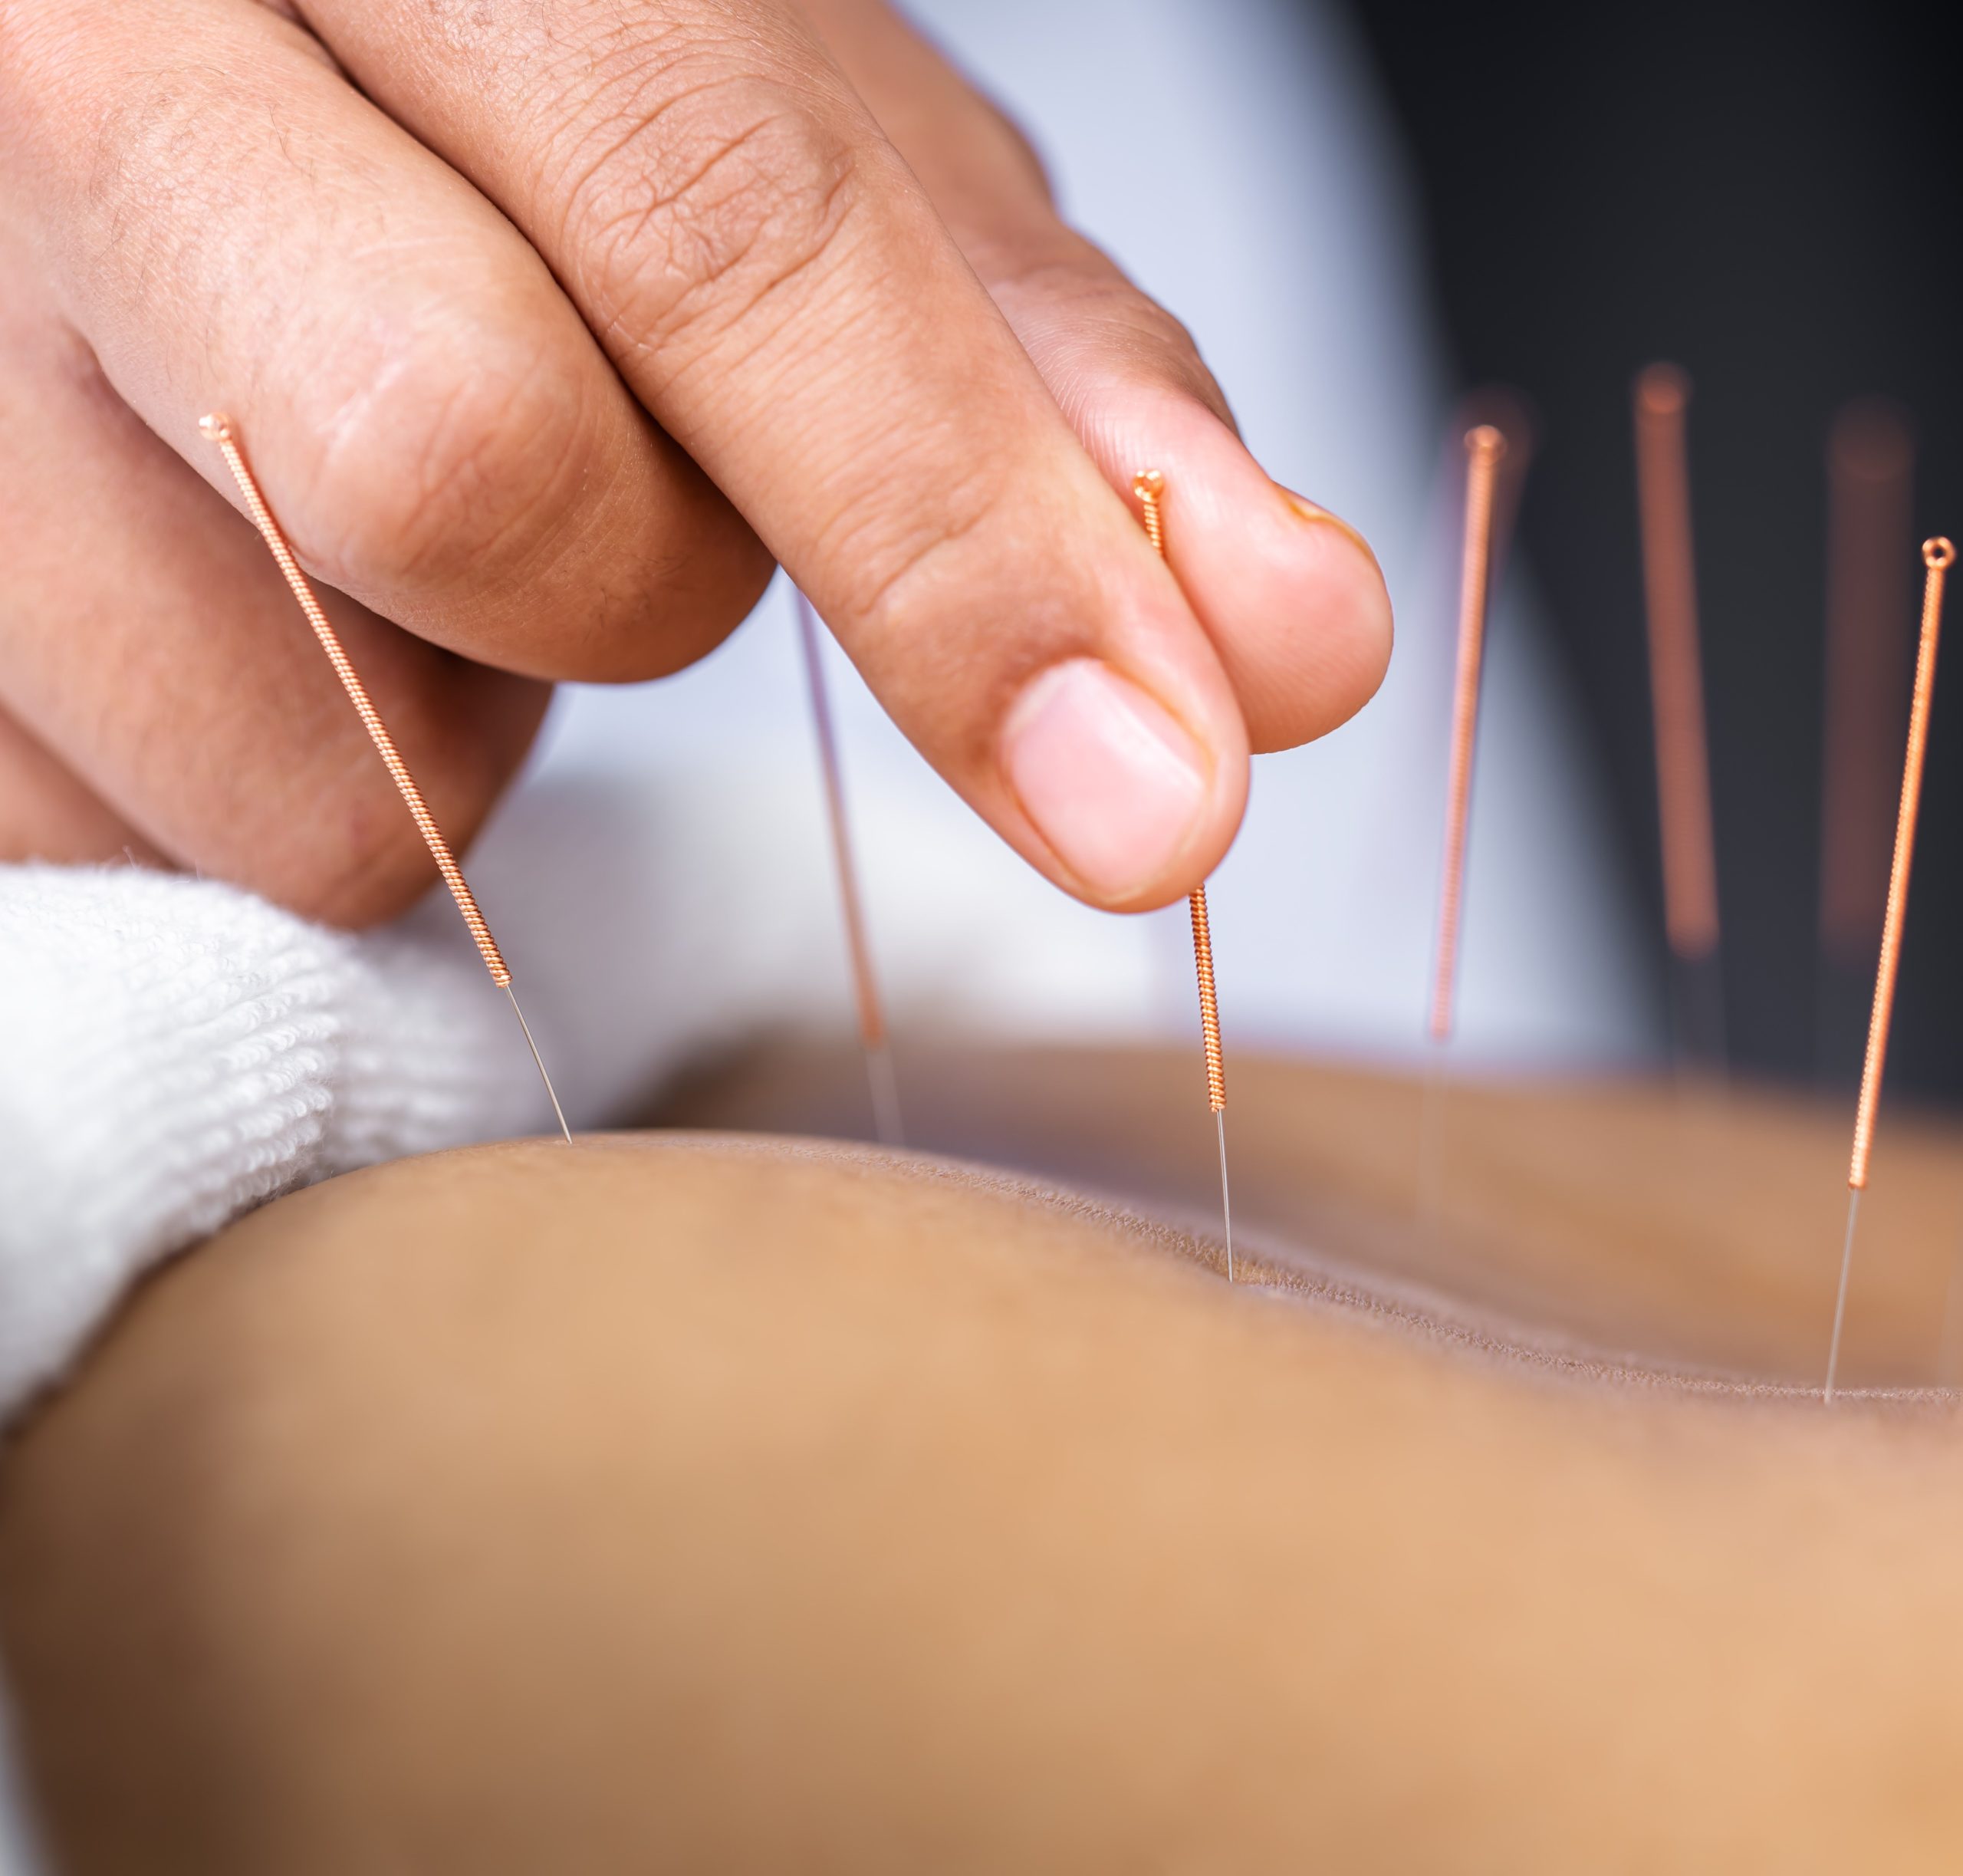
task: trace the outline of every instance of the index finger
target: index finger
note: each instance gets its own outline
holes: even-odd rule
[[[0,7],[0,192],[35,228],[54,296],[124,400],[231,501],[230,479],[196,430],[204,411],[227,408],[249,438],[269,496],[311,571],[398,624],[471,657],[541,676],[649,676],[701,656],[748,611],[771,572],[761,548],[700,469],[637,408],[536,253],[477,192],[354,91],[314,39],[261,8],[236,2],[107,8],[52,1],[34,9]]]
[[[1245,802],[1248,739],[1238,704],[1206,634],[1120,499],[1100,475],[914,179],[806,28],[768,0],[620,5],[570,0],[460,15],[397,0],[317,0],[309,15],[361,85],[502,208],[546,258],[636,394],[728,495],[820,608],[898,723],[964,796],[1027,857],[1081,896],[1120,910],[1168,902],[1203,877],[1229,843]]]

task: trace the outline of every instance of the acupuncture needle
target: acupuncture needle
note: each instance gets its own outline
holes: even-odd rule
[[[1725,1054],[1718,907],[1689,490],[1685,423],[1691,386],[1687,375],[1674,365],[1659,363],[1639,374],[1633,392],[1642,568],[1647,623],[1667,942],[1675,963],[1674,1011],[1679,1058],[1721,1071]]]
[[[801,589],[793,588],[815,733],[819,750],[836,877],[852,975],[857,1012],[877,1136],[882,1144],[896,1148],[905,1145],[901,1114],[889,1039],[871,952],[844,796],[840,759],[823,660],[820,625],[814,610]]]
[[[1470,802],[1487,617],[1490,596],[1495,485],[1500,465],[1507,452],[1506,439],[1497,426],[1481,423],[1467,431],[1464,439],[1468,459],[1460,594],[1443,849],[1429,1033],[1432,1046],[1420,1114],[1419,1200],[1422,1214],[1433,1216],[1437,1202],[1444,1052],[1452,1036]]]
[[[1955,549],[1948,538],[1938,536],[1924,543],[1925,587],[1907,744],[1885,913],[1882,936],[1856,1119],[1848,1183],[1850,1195],[1843,1254],[1824,1388],[1824,1401],[1830,1405],[1833,1398],[1860,1196],[1867,1183],[1871,1146],[1891,1022],[1919,809],[1946,573],[1955,559]]]
[[[1224,1116],[1226,1103],[1224,1068],[1205,885],[1203,882],[1189,895],[1189,916],[1201,1017],[1208,1105],[1216,1121],[1228,1282],[1235,1282],[1235,1262],[1231,1218],[1231,1203]],[[1139,502],[1145,529],[1152,547],[1162,559],[1166,558],[1162,508],[1166,481],[1161,471],[1149,468],[1134,476],[1132,490]]]
[[[1509,550],[1514,540],[1524,485],[1537,446],[1535,418],[1524,395],[1503,384],[1485,385],[1467,397],[1461,405],[1461,423],[1465,430],[1485,423],[1498,430],[1506,445],[1495,473],[1488,574],[1488,591],[1496,592],[1503,587]]]
[[[512,978],[447,841],[300,566],[242,452],[233,422],[225,415],[214,413],[199,420],[200,432],[222,452],[253,521],[337,674],[424,840],[494,984],[505,992],[567,1145],[571,1134],[552,1082],[512,987]]]

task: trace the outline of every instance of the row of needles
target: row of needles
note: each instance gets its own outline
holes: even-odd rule
[[[903,1144],[899,1109],[887,1027],[874,968],[844,793],[841,766],[817,616],[801,590],[794,600],[816,741],[862,1052],[866,1061],[878,1138],[889,1146]],[[1207,1100],[1216,1125],[1226,1275],[1230,1283],[1235,1279],[1230,1183],[1225,1129],[1225,1082],[1207,894],[1204,882],[1189,895],[1189,913],[1199,999]],[[1162,559],[1167,556],[1164,506],[1167,482],[1162,471],[1148,468],[1136,473],[1131,485],[1148,540]]]
[[[229,418],[215,413],[201,420],[201,431],[222,453],[253,522],[340,683],[423,839],[494,984],[505,992],[549,1099],[563,1139],[570,1144],[570,1128],[513,988],[511,973],[445,836],[268,505]],[[796,607],[840,898],[877,1137],[889,1147],[903,1144],[903,1134],[889,1038],[866,929],[817,621],[807,600],[798,591]],[[1190,894],[1189,906],[1200,1000],[1208,1104],[1217,1121],[1227,1274],[1231,1282],[1235,1272],[1225,1126],[1225,1078],[1205,892],[1203,884]],[[1150,469],[1138,475],[1133,485],[1152,547],[1164,557],[1163,474]]]
[[[1679,1042],[1722,1058],[1722,1021],[1715,994],[1718,923],[1692,558],[1684,422],[1688,385],[1673,367],[1657,366],[1639,377],[1634,397],[1644,576],[1649,621],[1668,938],[1680,966],[1697,971],[1708,992],[1692,1021],[1679,1000]],[[1494,425],[1469,429],[1444,840],[1429,1031],[1433,1048],[1420,1123],[1419,1204],[1428,1216],[1435,1209],[1443,1052],[1453,1035],[1474,760],[1494,551],[1495,488],[1508,439]],[[1946,573],[1956,557],[1952,543],[1941,536],[1925,542],[1922,617],[1904,766],[1848,1178],[1849,1202],[1823,1394],[1834,1398],[1861,1195],[1866,1186],[1892,1012],[1921,789]],[[246,508],[412,816],[493,982],[507,995],[566,1142],[570,1130],[514,989],[511,973],[449,846],[267,502],[229,418],[213,413],[199,427],[224,456]],[[879,1138],[895,1146],[903,1138],[890,1048],[866,928],[817,620],[801,592],[796,603],[861,1038]],[[1230,1185],[1225,1131],[1225,1085],[1206,890],[1203,882],[1189,897],[1208,1106],[1216,1121],[1227,1276],[1235,1278]],[[1165,558],[1164,475],[1147,469],[1132,482],[1148,538]]]
[[[1718,970],[1719,923],[1692,548],[1685,421],[1689,383],[1676,367],[1658,364],[1638,376],[1633,399],[1645,593],[1648,622],[1667,938],[1678,973],[1673,1003],[1679,1061],[1721,1065],[1725,1042]],[[1420,1109],[1419,1193],[1421,1216],[1436,1210],[1443,1048],[1452,1036],[1472,772],[1494,545],[1494,482],[1507,441],[1492,425],[1468,430],[1458,620],[1437,933],[1429,1028],[1433,1052]],[[1956,555],[1950,540],[1937,536],[1923,543],[1924,592],[1906,745],[1848,1175],[1849,1198],[1823,1398],[1835,1397],[1861,1196],[1866,1186],[1892,1019],[1921,792],[1946,574]]]

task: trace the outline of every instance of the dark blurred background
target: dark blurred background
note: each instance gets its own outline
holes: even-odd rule
[[[1889,795],[1899,779],[1923,535],[1963,533],[1963,387],[1956,357],[1963,303],[1954,201],[1963,146],[1950,41],[1924,11],[1888,0],[1769,7],[1728,0],[1613,8],[1516,0],[1456,8],[1407,0],[1353,0],[1413,156],[1448,334],[1465,384],[1503,380],[1531,400],[1539,431],[1519,537],[1611,787],[1619,833],[1662,933],[1656,815],[1630,415],[1630,380],[1649,360],[1673,360],[1691,374],[1690,457],[1731,1062],[1745,1074],[1849,1084],[1856,1078],[1881,911],[1876,890],[1859,943],[1823,961],[1820,907],[1827,435],[1847,400],[1879,393],[1896,402],[1914,430],[1912,557],[1893,627],[1863,627],[1859,642],[1892,705]],[[1953,582],[1888,1077],[1892,1092],[1963,1101],[1963,581]]]

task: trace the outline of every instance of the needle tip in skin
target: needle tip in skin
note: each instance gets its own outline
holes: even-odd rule
[[[871,951],[844,794],[842,769],[824,666],[817,614],[801,590],[792,587],[817,748],[862,1045],[868,1073],[876,1138],[885,1147],[904,1146],[900,1105],[884,1014]]]
[[[1830,1405],[1833,1394],[1859,1193],[1866,1184],[1893,1006],[1921,794],[1946,573],[1955,559],[1955,549],[1948,538],[1938,536],[1925,542],[1922,555],[1927,571],[1904,771],[1868,1040],[1857,1107],[1848,1181],[1850,1193],[1846,1239],[1824,1394]]]
[[[1223,1107],[1215,1109],[1219,1152],[1222,1188],[1223,1223],[1225,1246],[1227,1279],[1230,1284],[1235,1281],[1235,1263],[1231,1218],[1231,1206]]]
[[[564,1143],[571,1146],[572,1136],[550,1077],[511,984],[508,982],[504,987],[521,1028],[526,1042],[551,1102]]]
[[[1830,1406],[1833,1403],[1856,1229],[1860,1188],[1850,1186],[1849,1205],[1843,1251],[1823,1395],[1823,1404]]]

